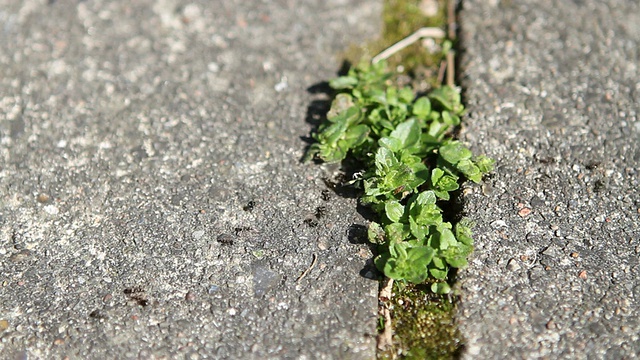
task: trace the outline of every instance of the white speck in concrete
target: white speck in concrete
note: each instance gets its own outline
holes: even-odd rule
[[[54,205],[47,205],[44,207],[44,211],[49,214],[52,215],[56,215],[59,213],[59,209]]]
[[[283,76],[280,81],[280,82],[275,85],[274,88],[277,92],[281,92],[288,88],[287,78]]]

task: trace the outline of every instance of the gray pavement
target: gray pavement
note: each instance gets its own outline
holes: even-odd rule
[[[310,103],[327,99],[306,89],[333,76],[340,65],[339,51],[379,33],[380,2],[360,1],[149,1],[1,0],[0,9],[0,359],[103,358],[369,359],[374,358],[378,283],[359,275],[371,253],[350,234],[350,225],[364,222],[356,211],[355,200],[327,192],[322,177],[333,177],[333,169],[300,162],[312,124],[305,121]]]
[[[462,132],[463,139],[477,150],[497,159],[496,172],[486,185],[467,188],[465,212],[477,222],[476,250],[469,268],[459,273],[462,300],[458,323],[468,342],[464,357],[471,359],[634,359],[640,355],[640,187],[640,2],[632,0],[578,0],[509,1],[465,0],[461,17],[463,49],[461,76],[470,115]]]
[[[378,33],[380,1],[22,1],[0,1],[0,347],[0,358],[328,358],[369,359],[374,357],[377,283],[359,275],[371,253],[353,237],[352,224],[363,224],[353,200],[328,192],[322,178],[332,177],[334,168],[299,164],[310,128],[308,106],[325,98],[306,89],[333,76],[340,64],[337,52]],[[528,1],[465,0],[461,16],[463,48],[461,76],[470,113],[460,136],[477,151],[495,157],[498,168],[485,185],[465,188],[465,213],[477,222],[476,250],[468,269],[460,271],[461,306],[458,322],[467,344],[463,357],[473,359],[550,358],[636,358],[640,352],[640,247],[638,175],[640,171],[639,69],[640,7],[636,1]]]

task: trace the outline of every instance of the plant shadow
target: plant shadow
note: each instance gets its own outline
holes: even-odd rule
[[[305,142],[304,154],[306,155],[310,147],[315,141],[313,134],[317,133],[320,127],[327,119],[327,115],[336,92],[330,86],[328,81],[322,81],[312,85],[306,89],[314,98],[307,107],[305,122],[311,126],[309,136],[301,136],[300,139]],[[340,163],[337,173],[326,176],[322,179],[326,187],[337,195],[343,198],[359,198],[362,194],[362,190],[349,183],[362,169],[362,164],[348,157]],[[347,234],[349,243],[356,245],[366,244],[372,254],[376,255],[378,250],[376,245],[368,242],[367,227],[361,224],[351,224]],[[373,257],[366,261],[359,273],[362,277],[377,281],[381,279],[382,275],[375,266]],[[368,207],[358,202],[357,211],[366,221],[375,221],[377,215]],[[349,61],[344,60],[341,65],[336,75],[343,76],[347,74],[352,65]],[[314,163],[321,164],[321,160],[313,159]],[[304,156],[299,161],[304,161]]]
[[[365,225],[359,224],[352,224],[348,231],[348,242],[355,245],[367,245],[371,253],[375,255],[378,252],[377,245],[374,244],[368,241],[368,229]],[[381,280],[384,276],[376,267],[374,263],[374,257],[367,259],[363,267],[359,272],[360,276],[368,279],[377,281]]]
[[[310,147],[314,142],[312,134],[316,134],[321,124],[327,120],[326,115],[330,108],[332,100],[336,92],[331,88],[328,81],[321,81],[310,86],[306,89],[307,93],[316,97],[307,107],[305,122],[311,125],[311,130],[309,135],[300,137],[305,143],[304,156],[299,160],[302,162]],[[337,72],[337,76],[341,76],[346,75],[351,66],[351,63],[345,60]],[[314,159],[314,163],[321,163],[321,161]]]

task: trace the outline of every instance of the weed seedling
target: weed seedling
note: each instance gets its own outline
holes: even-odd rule
[[[408,87],[397,88],[389,80],[392,75],[386,71],[386,63],[382,61],[375,64],[364,63],[350,70],[348,74],[331,81],[330,86],[338,92],[325,121],[313,136],[316,141],[309,149],[306,159],[317,158],[326,162],[340,162],[348,156],[355,157],[363,166],[363,173],[351,183],[363,189],[362,202],[370,206],[379,215],[379,220],[370,223],[368,231],[369,242],[379,245],[379,254],[375,259],[375,266],[389,278],[417,284],[422,283],[429,278],[433,280],[431,290],[442,295],[451,291],[446,282],[450,269],[464,267],[473,248],[470,221],[463,220],[454,225],[444,220],[440,202],[450,200],[451,192],[458,190],[460,181],[469,180],[477,183],[492,169],[493,161],[483,156],[476,156],[460,142],[451,138],[452,130],[460,124],[460,116],[465,112],[458,92],[454,87],[444,86],[433,90],[426,96],[416,97],[413,90]]]
[[[455,304],[452,300],[450,282],[455,276],[455,270],[466,266],[473,248],[472,225],[470,220],[448,221],[452,216],[443,212],[443,208],[452,208],[453,195],[464,181],[481,182],[484,175],[492,170],[494,161],[484,156],[476,156],[462,143],[453,139],[453,132],[459,126],[464,110],[459,92],[454,85],[455,1],[438,0],[438,13],[428,18],[420,14],[420,0],[385,0],[383,37],[346,57],[352,60],[363,54],[379,53],[370,61],[362,62],[346,74],[331,81],[335,96],[326,118],[313,136],[315,143],[310,146],[305,158],[335,163],[348,159],[350,164],[357,163],[362,167],[350,182],[343,183],[360,189],[362,202],[373,210],[376,219],[368,226],[368,240],[378,248],[374,264],[387,278],[381,283],[378,349],[378,359],[414,358],[423,359],[456,357],[464,342],[454,326]],[[424,37],[437,38],[440,51],[429,52],[415,41]],[[410,86],[401,85],[396,72],[388,69],[403,70],[411,76]]]

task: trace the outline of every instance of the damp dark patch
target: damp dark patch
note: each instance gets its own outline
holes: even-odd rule
[[[123,292],[129,299],[135,303],[140,306],[145,307],[149,305],[149,302],[146,296],[144,289],[141,287],[134,287],[130,288],[124,288]]]
[[[586,169],[589,170],[594,170],[598,168],[601,164],[601,162],[597,161],[589,161],[585,166]]]
[[[98,320],[108,319],[108,317],[107,313],[102,310],[98,309],[92,311],[89,315],[90,318]]]
[[[238,236],[244,232],[251,231],[251,228],[246,226],[242,226],[244,227],[238,227],[234,228],[234,232],[236,236]]]
[[[314,215],[316,219],[320,219],[326,216],[327,212],[328,211],[326,206],[318,206],[315,211],[315,213]]]
[[[593,187],[593,191],[596,193],[598,193],[606,189],[606,184],[601,180],[596,180],[594,183]]]
[[[331,198],[330,191],[326,189],[323,189],[321,193],[321,199],[324,201],[329,201]]]
[[[317,220],[313,218],[307,218],[302,222],[306,225],[313,228],[318,226],[319,224]]]
[[[251,200],[250,202],[249,200],[247,204],[243,206],[243,210],[248,212],[252,211],[255,207],[256,205],[255,201]]]
[[[220,234],[217,238],[217,242],[224,245],[233,245],[234,243],[234,236],[224,233],[226,234]]]

